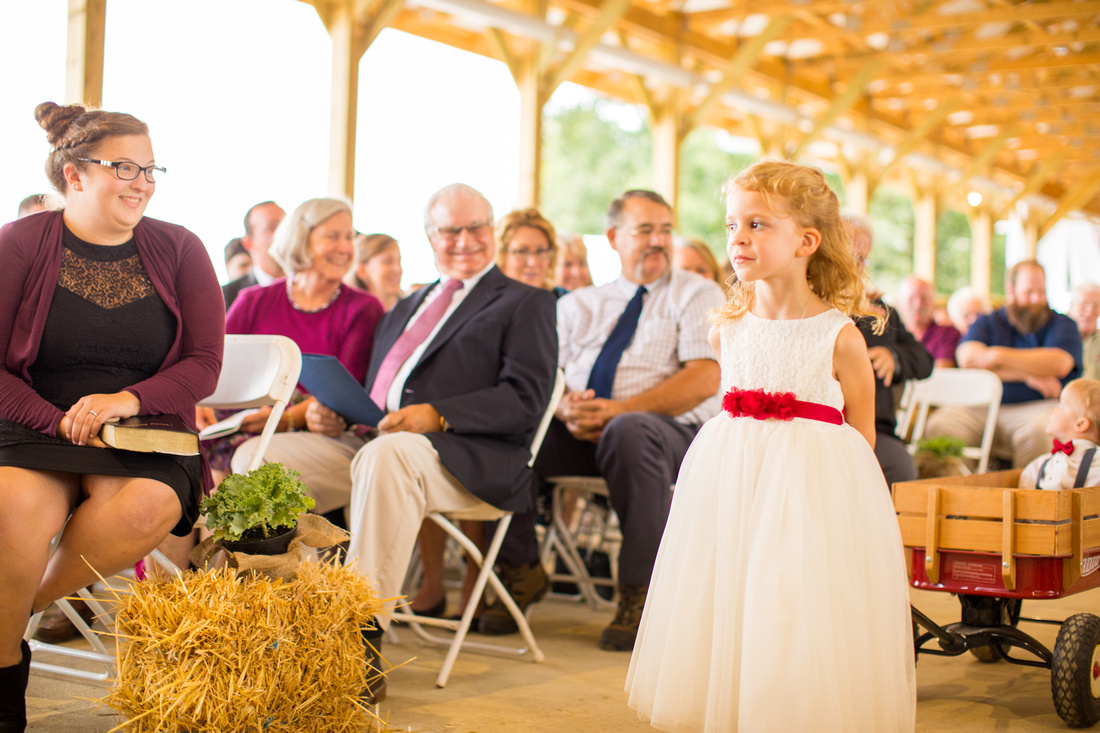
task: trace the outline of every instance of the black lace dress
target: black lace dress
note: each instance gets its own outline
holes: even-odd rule
[[[65,228],[61,269],[35,362],[30,369],[31,383],[38,394],[56,407],[65,411],[87,394],[116,393],[157,373],[175,339],[176,319],[156,291],[143,266],[133,240],[118,246],[94,245],[81,240]],[[198,503],[202,495],[202,470],[199,456],[176,456],[74,445],[12,421],[0,420],[0,465],[83,474],[142,477],[159,481],[173,488],[180,500],[182,517],[172,534],[183,535],[190,531],[198,515]]]

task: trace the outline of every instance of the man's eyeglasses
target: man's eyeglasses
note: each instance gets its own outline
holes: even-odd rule
[[[476,222],[468,225],[455,227],[444,227],[432,226],[428,228],[429,233],[434,233],[439,235],[445,240],[449,242],[457,241],[461,236],[464,230],[468,232],[471,236],[476,238],[481,236],[491,230],[492,224],[491,220],[483,222]]]
[[[119,162],[81,158],[80,161],[92,163],[113,168],[117,177],[122,180],[135,180],[139,174],[144,173],[145,180],[150,183],[155,183],[155,173],[166,173],[166,168],[154,165],[140,166],[135,163],[129,162]]]
[[[533,258],[544,259],[549,259],[553,252],[551,248],[540,248],[538,249],[508,249],[506,254],[521,259]]]
[[[662,239],[671,238],[673,235],[673,228],[671,224],[668,224],[657,227],[648,224],[644,224],[627,231],[633,237],[648,239],[655,235]]]

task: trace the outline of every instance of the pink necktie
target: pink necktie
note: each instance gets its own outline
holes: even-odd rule
[[[404,331],[388,352],[378,370],[369,397],[385,411],[386,398],[394,379],[402,366],[435,328],[450,305],[454,292],[463,287],[463,281],[458,279],[450,279],[443,287],[442,291],[409,328]]]

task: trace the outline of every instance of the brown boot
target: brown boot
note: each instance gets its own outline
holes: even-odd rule
[[[633,651],[647,595],[648,585],[640,585],[619,583],[619,602],[617,612],[610,625],[602,631],[598,644],[599,648],[611,651]]]
[[[540,563],[517,566],[502,564],[499,571],[501,581],[523,614],[532,603],[541,599],[546,593],[549,587],[548,576]],[[518,626],[504,604],[498,599],[486,608],[481,615],[477,628],[480,633],[490,635],[504,635],[518,632]]]
[[[69,641],[78,637],[80,633],[74,624],[60,609],[56,609],[52,614],[40,623],[34,635],[35,639],[43,642],[55,644]],[[79,600],[70,601],[71,606],[88,625],[92,625],[96,616],[87,604]]]
[[[382,634],[379,627],[362,630],[367,664],[367,674],[366,685],[359,698],[367,705],[374,705],[385,700],[387,692],[386,677],[382,667],[382,661],[380,652],[382,645]]]

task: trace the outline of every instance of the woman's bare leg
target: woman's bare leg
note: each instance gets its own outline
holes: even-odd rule
[[[168,486],[158,481],[141,478],[85,475],[81,478],[87,498],[73,512],[57,550],[50,559],[34,600],[34,610],[39,610],[58,598],[68,595],[98,580],[97,572],[104,577],[109,577],[131,566],[157,546],[178,522],[181,515],[181,508],[175,492]]]
[[[78,493],[78,476],[4,466],[0,470],[0,553],[0,636],[0,668],[18,664],[22,656],[20,643],[31,613],[33,602],[49,561],[49,546],[52,539],[62,528]],[[37,611],[44,609],[44,604],[33,608]]]
[[[481,567],[467,554],[464,582],[461,591],[458,613],[462,614],[464,612]],[[485,523],[477,520],[460,520],[460,527],[465,535],[479,548],[483,556],[487,548],[487,543],[485,535]],[[479,614],[483,608],[479,607],[475,612],[475,616]],[[484,606],[484,597],[480,605]]]

